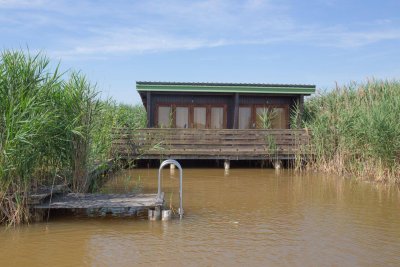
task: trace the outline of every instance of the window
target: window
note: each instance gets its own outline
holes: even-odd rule
[[[271,114],[267,107],[256,107],[256,128],[265,129],[270,129],[271,127]]]
[[[251,107],[239,107],[239,129],[247,129],[251,128]]]
[[[256,126],[257,128],[266,129],[283,129],[287,128],[287,109],[283,107],[256,107]]]
[[[211,105],[198,106],[187,104],[180,104],[176,106],[173,104],[169,105],[164,103],[157,106],[156,122],[157,126],[161,128],[193,128],[202,129],[206,128],[219,129],[223,129],[227,123],[226,106],[222,104],[213,106]]]
[[[176,128],[188,128],[189,126],[189,111],[188,107],[176,107]]]
[[[215,129],[222,129],[224,126],[224,109],[221,107],[211,107],[211,121],[210,128]]]
[[[287,128],[286,115],[286,109],[284,108],[276,107],[272,109],[273,119],[272,117],[271,123],[272,129],[283,129]]]
[[[172,111],[171,107],[167,106],[159,106],[158,109],[158,127],[163,128],[168,128],[172,127]]]
[[[206,107],[194,107],[193,110],[193,128],[201,129],[202,128],[206,128]]]

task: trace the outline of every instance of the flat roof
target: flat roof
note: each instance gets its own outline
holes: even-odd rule
[[[136,83],[137,91],[141,92],[148,91],[171,92],[189,92],[220,93],[244,93],[257,94],[261,93],[266,94],[299,94],[308,95],[315,93],[316,87],[315,85],[291,84],[275,84],[253,83],[198,83],[176,82],[160,82],[138,81]]]

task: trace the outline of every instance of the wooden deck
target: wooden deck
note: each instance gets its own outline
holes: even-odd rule
[[[158,198],[156,194],[86,194],[70,193],[66,195],[57,196],[53,196],[50,202],[50,199],[40,204],[32,205],[33,208],[38,209],[78,209],[115,208],[136,208],[140,209],[149,208],[160,206],[164,203],[164,197]]]
[[[310,137],[309,133],[305,130],[281,129],[277,130],[249,129],[242,130],[234,129],[185,129],[150,128],[137,130],[119,129],[115,129],[113,137],[113,150],[116,157],[124,159],[163,159],[167,158],[182,159],[217,159],[240,160],[286,159],[292,159],[298,156],[302,156],[307,157],[310,153],[309,145]]]

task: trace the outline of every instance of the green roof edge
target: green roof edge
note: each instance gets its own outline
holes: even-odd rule
[[[173,92],[199,92],[232,93],[260,93],[283,94],[310,94],[315,93],[315,86],[311,86],[307,87],[303,86],[296,87],[295,85],[288,85],[287,87],[280,85],[275,87],[273,86],[249,86],[227,85],[220,86],[214,85],[210,86],[204,85],[176,85],[144,84],[137,84],[136,87],[138,91],[150,91]]]

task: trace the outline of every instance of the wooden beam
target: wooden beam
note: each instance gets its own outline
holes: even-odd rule
[[[151,126],[151,114],[152,116],[151,107],[151,92],[149,91],[145,94],[147,95],[146,98],[146,103],[147,119],[147,127],[150,128]]]
[[[239,93],[235,93],[234,98],[234,114],[233,125],[233,129],[237,129],[238,127],[238,123],[239,107]]]
[[[299,117],[296,119],[298,120],[297,123],[300,128],[301,120],[303,119],[304,109],[304,95],[300,95],[299,98],[298,106],[299,110]]]

